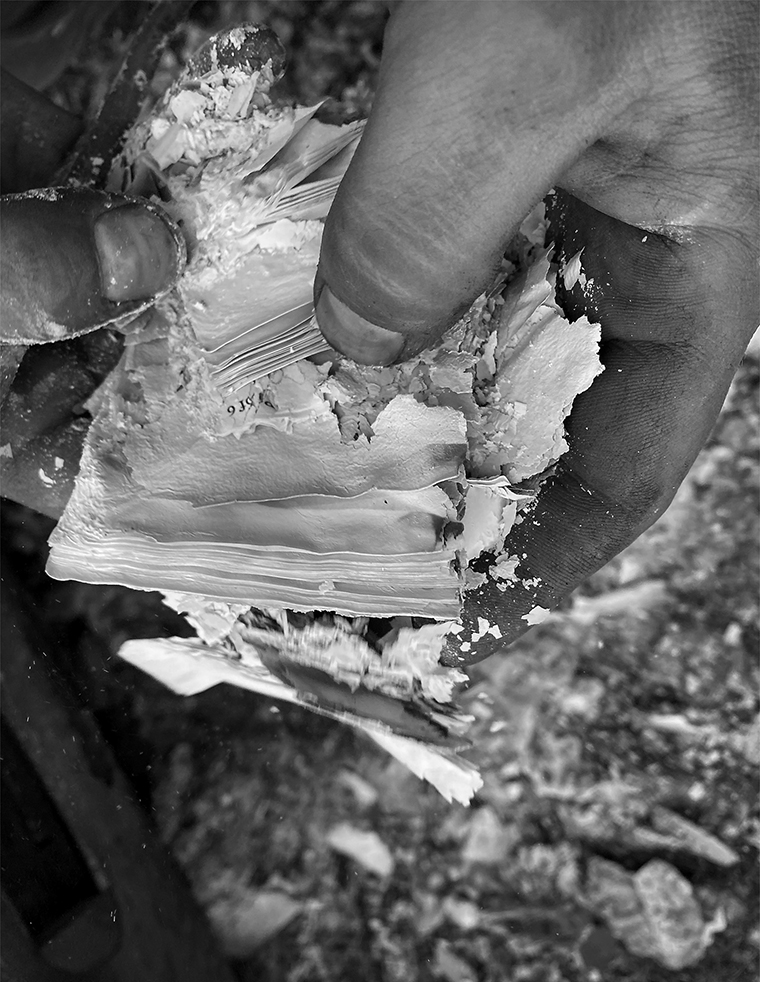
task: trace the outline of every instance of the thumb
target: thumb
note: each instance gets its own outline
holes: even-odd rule
[[[179,230],[157,206],[118,195],[77,188],[49,188],[0,198],[0,209],[3,231],[3,249],[0,258],[0,342],[7,344],[29,344],[62,340],[136,314],[174,286],[184,265],[185,245]]]
[[[433,343],[462,315],[493,278],[507,244],[530,209],[636,93],[636,58],[629,56],[639,27],[626,4],[579,4],[518,2],[445,4],[418,1],[397,6],[387,27],[377,95],[365,134],[342,183],[326,223],[315,291],[317,321],[328,343],[363,363],[387,364],[407,358]]]

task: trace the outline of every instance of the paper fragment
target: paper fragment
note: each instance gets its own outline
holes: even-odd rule
[[[318,711],[360,729],[420,778],[429,782],[448,800],[468,804],[474,794],[482,785],[482,779],[474,766],[453,752],[393,733],[387,726],[344,712],[333,711],[324,706],[316,707],[300,696],[296,690],[274,675],[250,653],[246,660],[234,660],[192,639],[146,639],[126,642],[119,651],[120,656],[181,695],[194,695],[223,682]]]
[[[551,615],[551,611],[536,604],[527,614],[522,615],[522,619],[532,626],[546,621]]]
[[[451,753],[435,753],[419,742],[393,734],[371,730],[368,734],[375,742],[407,767],[415,775],[431,784],[449,802],[455,801],[464,805],[469,804],[475,794],[483,785],[483,780],[475,765]]]
[[[581,257],[584,250],[580,249],[562,268],[562,275],[565,289],[569,291],[576,285],[581,275],[582,270],[581,261]]]
[[[550,274],[548,254],[544,255],[507,290],[500,318],[495,356],[497,368],[495,390],[490,404],[484,409],[483,446],[475,456],[476,476],[492,476],[494,463],[488,450],[489,444],[503,442],[495,435],[505,431],[510,434],[510,448],[504,474],[511,482],[516,483],[542,471],[566,451],[563,421],[577,393],[586,389],[603,369],[597,357],[601,329],[582,317],[569,325],[554,300],[553,278]]]

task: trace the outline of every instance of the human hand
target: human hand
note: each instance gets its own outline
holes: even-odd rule
[[[4,194],[0,201],[3,233],[0,288],[0,404],[2,408],[0,467],[3,494],[55,517],[59,516],[71,491],[88,422],[83,404],[118,358],[121,346],[113,333],[94,329],[110,323],[130,319],[176,282],[184,255],[184,242],[158,209],[125,197],[85,189],[47,188],[25,194]],[[2,98],[2,192],[20,192],[47,184],[82,132],[81,120],[60,109],[29,86],[3,71]],[[32,58],[30,71],[42,62],[47,76],[64,65],[82,39],[81,32],[59,32],[44,44],[41,58]],[[123,114],[109,112],[105,122],[124,130],[135,108],[117,92],[114,98]],[[155,15],[133,49],[151,48],[166,25]],[[102,129],[96,125],[89,135],[92,140],[102,139]]]
[[[185,247],[178,230],[156,207],[124,197],[86,189],[54,188],[0,197],[3,243],[0,258],[0,346],[5,388],[2,410],[2,493],[57,518],[71,492],[86,429],[83,404],[111,367],[121,348],[114,338],[70,340],[113,322],[127,322],[175,284],[184,262]],[[42,350],[29,350],[16,375],[26,345],[40,345]]]
[[[119,358],[119,337],[96,327],[129,321],[175,285],[185,261],[185,244],[177,228],[161,209],[139,199],[66,186],[1,199],[3,236],[0,347],[0,404],[3,408],[0,468],[3,494],[58,518],[72,491],[88,423],[83,404]],[[72,184],[102,186],[127,130],[144,110],[145,85],[159,61],[166,39],[188,14],[194,0],[173,0],[155,5],[139,22],[121,67],[92,125],[83,134],[81,122],[3,70],[2,76],[2,192],[42,187],[55,172]],[[12,65],[22,65],[31,84],[46,85],[84,41],[77,27],[78,3],[65,2],[29,21],[23,17],[10,39],[3,34],[3,52],[13,53]],[[211,36],[190,58],[180,81],[203,76],[213,64],[233,66],[253,74],[267,64],[275,79],[284,71],[284,48],[268,27],[246,25]],[[103,4],[83,19],[97,25],[106,13]]]
[[[602,326],[601,358],[607,369],[575,403],[568,421],[569,450],[541,492],[535,508],[507,537],[505,551],[520,559],[516,572],[523,583],[501,593],[493,579],[466,596],[463,627],[444,657],[451,665],[477,661],[524,633],[531,608],[552,609],[566,594],[638,536],[665,510],[710,431],[738,363],[758,321],[757,253],[758,7],[745,2],[501,2],[403,3],[395,5],[386,33],[379,85],[370,120],[326,223],[315,295],[319,324],[329,344],[358,361],[390,365],[434,343],[487,286],[521,220],[552,187],[559,189],[550,202],[551,231],[562,262],[581,250],[588,288],[577,285],[559,297],[570,319],[584,314]],[[480,616],[499,624],[503,639],[471,641]]]

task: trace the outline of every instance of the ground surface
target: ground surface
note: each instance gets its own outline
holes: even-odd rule
[[[660,982],[748,982],[758,976],[757,765],[760,760],[758,701],[758,353],[744,359],[715,431],[672,506],[655,527],[581,588],[563,612],[472,672],[473,685],[466,698],[477,719],[474,758],[484,771],[485,785],[470,809],[450,805],[354,732],[309,713],[224,687],[188,700],[174,696],[114,657],[123,639],[172,632],[178,623],[154,595],[47,581],[42,570],[50,522],[11,504],[3,510],[4,557],[33,593],[40,617],[57,639],[53,652],[94,712],[210,916],[243,981],[310,982],[466,980]],[[304,102],[325,93],[369,104],[385,13],[376,2],[203,4],[176,50],[202,39],[211,27],[259,15],[273,24],[291,48],[293,93]],[[86,111],[96,71],[84,65],[70,90]],[[102,45],[117,54],[119,38]]]

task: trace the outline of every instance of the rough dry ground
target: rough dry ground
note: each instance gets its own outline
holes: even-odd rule
[[[183,701],[114,658],[123,639],[173,631],[177,622],[154,595],[46,581],[42,572],[49,522],[15,505],[4,508],[6,561],[20,570],[52,635],[50,649],[94,711],[217,929],[243,980],[310,982],[432,980],[745,982],[758,977],[757,775],[760,752],[758,704],[758,351],[744,359],[715,431],[670,509],[650,531],[582,587],[562,611],[498,657],[475,668],[467,700],[477,719],[474,757],[485,772],[485,786],[470,809],[450,805],[354,732],[306,712],[224,687]],[[205,4],[183,43],[201,40],[205,30],[258,13],[273,23],[293,49],[294,91],[303,100],[322,92],[369,101],[384,16],[378,4],[360,3]]]

